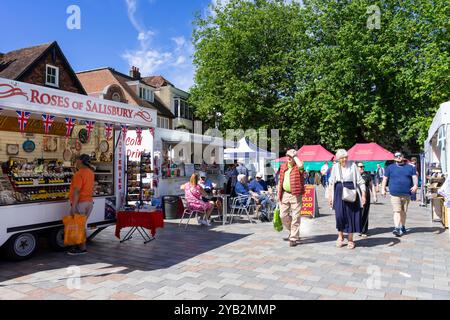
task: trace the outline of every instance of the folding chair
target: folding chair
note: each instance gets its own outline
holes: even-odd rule
[[[247,195],[239,195],[232,200],[230,216],[230,221],[229,223],[231,224],[235,215],[240,215],[245,212],[248,218],[250,223],[253,223],[252,218],[251,220],[250,214],[252,203],[252,197]]]
[[[198,218],[198,214],[199,214],[203,215],[207,213],[203,210],[198,210],[190,208],[188,203],[186,199],[183,197],[181,197],[185,211],[184,209],[183,214],[179,223],[179,225],[180,227],[182,223],[185,216],[186,215],[188,215],[189,216],[185,226],[185,228],[186,230],[188,226],[191,218],[194,216],[194,218]]]

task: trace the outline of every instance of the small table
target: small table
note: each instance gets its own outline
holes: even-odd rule
[[[138,231],[144,240],[145,244],[155,239],[156,229],[164,227],[164,216],[162,211],[118,211],[117,214],[117,218],[115,236],[120,239],[120,232],[122,228],[131,227],[131,228],[120,242],[122,243],[131,239],[133,234]],[[148,234],[143,228],[150,230],[151,234],[151,238]]]
[[[230,197],[230,195],[228,194],[217,194],[216,196],[222,199],[222,224],[225,225],[227,219],[228,209],[228,197]]]

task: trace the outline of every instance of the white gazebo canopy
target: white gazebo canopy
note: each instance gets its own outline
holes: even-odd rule
[[[428,137],[425,143],[427,145],[428,145],[433,137],[441,126],[448,124],[450,124],[450,101],[442,104],[440,106],[433,120],[428,132]]]
[[[245,138],[240,139],[238,143],[238,148],[226,148],[224,151],[224,159],[255,159],[259,158],[259,159],[263,158],[268,159],[274,159],[278,156],[275,153],[269,152],[261,148],[254,144],[244,137]]]

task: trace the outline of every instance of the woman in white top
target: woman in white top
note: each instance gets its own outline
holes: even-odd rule
[[[361,232],[361,211],[366,201],[365,194],[365,182],[355,164],[348,162],[348,155],[346,150],[341,149],[336,152],[337,163],[333,165],[329,181],[329,206],[335,211],[336,221],[336,227],[338,231],[338,238],[336,244],[337,247],[343,247],[344,233],[348,233],[348,249],[354,249],[355,245],[352,234]],[[356,190],[356,197],[355,201],[344,200],[343,197],[344,188],[346,188],[346,193],[350,193],[354,191],[347,192],[349,190]]]

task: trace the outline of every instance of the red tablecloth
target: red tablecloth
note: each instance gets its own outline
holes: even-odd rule
[[[147,229],[151,231],[152,236],[154,236],[157,228],[164,228],[164,217],[162,211],[144,212],[126,211],[122,211],[117,213],[116,231],[115,232],[116,237],[120,239],[120,232],[122,228],[131,227],[142,227]]]

